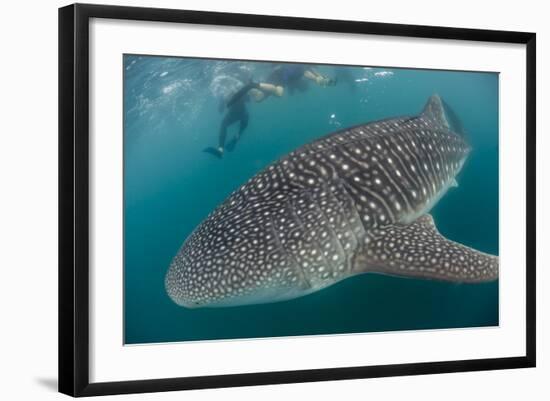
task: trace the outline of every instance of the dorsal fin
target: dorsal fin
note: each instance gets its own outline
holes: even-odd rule
[[[432,123],[436,125],[444,127],[446,129],[450,129],[450,126],[446,116],[445,108],[443,102],[440,97],[436,93],[430,97],[423,110],[419,117]]]

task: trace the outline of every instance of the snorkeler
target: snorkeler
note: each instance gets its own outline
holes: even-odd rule
[[[246,104],[251,98],[256,102],[261,102],[272,95],[280,97],[284,94],[284,88],[288,88],[289,92],[292,93],[296,90],[303,92],[307,89],[307,82],[310,81],[314,82],[320,86],[332,86],[336,84],[336,80],[324,76],[313,69],[304,65],[298,64],[284,64],[275,66],[265,81],[259,83],[251,81],[231,96],[226,104],[227,108],[227,113],[223,119],[220,127],[218,147],[209,147],[203,150],[222,159],[225,149],[232,151],[248,125],[249,115]],[[225,142],[227,134],[227,127],[239,121],[239,131],[226,146]]]
[[[283,64],[275,66],[264,82],[258,84],[253,82],[250,83],[234,94],[228,102],[228,107],[250,91],[250,93],[256,102],[260,102],[273,94],[278,96],[282,96],[286,87],[291,94],[297,91],[304,92],[307,88],[308,81],[311,81],[320,86],[334,86],[336,83],[336,79],[326,77],[308,66],[301,64]]]
[[[297,90],[304,91],[306,88],[303,84],[311,81],[321,86],[330,86],[336,83],[333,79],[324,76],[316,71],[312,68],[302,64],[284,64],[276,66],[266,80],[268,82],[286,87],[291,91]]]
[[[212,154],[218,158],[222,158],[226,148],[230,151],[232,151],[248,125],[249,119],[249,114],[246,104],[251,98],[258,103],[267,97],[265,94],[272,94],[278,96],[282,96],[283,92],[283,87],[266,83],[256,83],[250,82],[244,86],[233,95],[226,104],[227,112],[222,120],[219,131],[218,142],[218,147],[207,147],[204,152]],[[237,122],[239,123],[239,128],[237,134],[233,137],[229,143],[225,144],[226,140],[228,127]]]

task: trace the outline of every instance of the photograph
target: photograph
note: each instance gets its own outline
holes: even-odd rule
[[[429,330],[459,330],[499,326],[499,72],[367,65],[344,65],[278,60],[245,60],[126,53],[122,55],[123,110],[123,328],[125,345],[183,342]]]

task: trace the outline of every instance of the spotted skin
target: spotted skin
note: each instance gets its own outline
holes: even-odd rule
[[[187,239],[170,265],[165,282],[167,293],[175,303],[189,308],[205,306],[230,306],[281,301],[309,294],[356,274],[370,272],[462,282],[479,282],[498,279],[498,257],[485,254],[445,239],[438,233],[428,212],[450,187],[456,184],[455,178],[471,150],[463,138],[452,131],[446,119],[441,99],[435,95],[430,98],[420,116],[388,119],[341,130],[297,149],[260,172],[232,194],[200,224]]]
[[[432,216],[428,214],[422,216],[410,225],[394,225],[372,230],[365,239],[363,251],[356,254],[354,262],[357,266],[364,266],[365,270],[393,275],[408,275],[410,271],[415,277],[422,278],[474,283],[492,280],[498,276],[498,257],[493,255],[485,254],[444,238],[436,229]]]

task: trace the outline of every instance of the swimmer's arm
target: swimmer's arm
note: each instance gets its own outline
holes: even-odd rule
[[[266,97],[270,95],[274,95],[279,97],[283,95],[284,91],[283,87],[275,85],[268,83],[262,83],[257,84],[255,88],[251,89],[249,93],[250,93],[252,99],[253,99],[257,102],[263,101]]]
[[[304,77],[311,80],[316,81],[321,77],[322,77],[322,75],[312,69],[306,69],[304,73]]]
[[[330,78],[328,78],[319,73],[312,69],[309,69],[304,72],[304,77],[315,82],[317,84],[321,86],[326,86],[330,84],[331,82]]]

